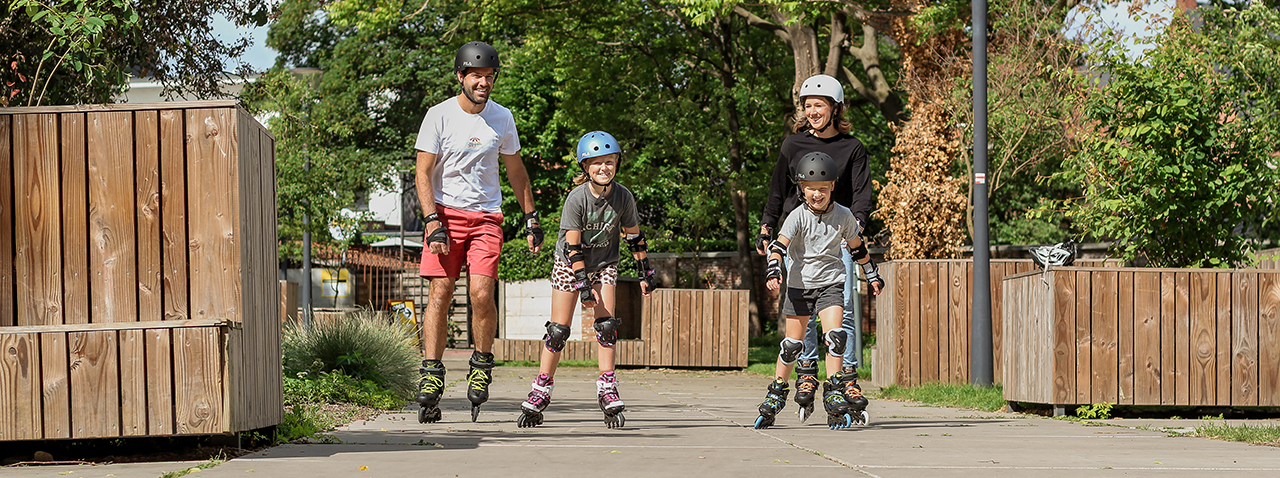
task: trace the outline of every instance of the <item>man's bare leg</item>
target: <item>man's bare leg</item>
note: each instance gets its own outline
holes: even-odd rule
[[[495,278],[474,274],[468,276],[468,286],[471,305],[472,329],[471,333],[475,348],[469,362],[470,368],[467,379],[468,398],[472,403],[472,421],[477,421],[480,405],[486,402],[489,396],[488,387],[492,380],[492,370],[494,366],[494,357],[491,353],[497,326],[497,311],[494,296],[496,283]]]
[[[430,288],[428,300],[423,316],[422,336],[424,347],[424,358],[420,372],[419,392],[415,400],[420,406],[418,419],[420,423],[430,423],[438,421],[442,415],[438,407],[444,388],[445,368],[441,360],[447,340],[447,315],[456,279],[444,277],[430,279]]]

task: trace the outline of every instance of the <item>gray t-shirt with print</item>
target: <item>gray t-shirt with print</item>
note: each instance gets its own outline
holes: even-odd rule
[[[833,204],[831,210],[822,214],[816,214],[803,205],[794,209],[787,217],[779,233],[790,240],[788,251],[790,266],[787,273],[787,284],[789,288],[812,289],[845,282],[846,273],[841,250],[842,240],[853,240],[860,232],[857,222],[849,209],[839,204]]]
[[[568,263],[566,248],[566,231],[571,230],[582,231],[583,251],[586,272],[593,272],[618,262],[621,228],[637,227],[639,220],[635,199],[630,191],[615,181],[606,195],[598,198],[590,192],[590,183],[585,183],[573,189],[566,198],[562,212],[559,235],[556,244],[556,258]]]

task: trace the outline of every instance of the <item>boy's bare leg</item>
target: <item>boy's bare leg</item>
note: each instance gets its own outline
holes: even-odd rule
[[[824,335],[833,330],[843,330],[843,307],[833,306],[818,312],[819,317]],[[833,355],[828,352],[825,342],[818,346],[824,350],[825,362],[828,377],[833,376],[842,369],[843,355]],[[846,337],[846,342],[845,346],[849,347],[849,342]]]

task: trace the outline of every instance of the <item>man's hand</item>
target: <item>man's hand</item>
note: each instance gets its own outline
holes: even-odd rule
[[[540,226],[538,213],[535,211],[524,215],[524,220],[527,233],[527,237],[530,251],[536,253],[540,251],[540,248],[544,241],[545,236],[543,231]]]
[[[426,216],[425,221],[425,226],[427,233],[426,240],[430,253],[447,255],[450,251],[448,232],[444,226],[443,222],[439,220],[438,215],[433,213]]]

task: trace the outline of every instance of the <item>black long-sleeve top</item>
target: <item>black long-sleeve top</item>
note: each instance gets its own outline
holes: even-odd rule
[[[831,138],[819,138],[807,131],[790,135],[783,141],[770,183],[769,192],[762,215],[762,223],[773,231],[777,230],[779,219],[802,203],[797,185],[793,180],[797,164],[804,155],[813,151],[822,151],[834,159],[839,169],[832,199],[837,203],[848,207],[864,226],[868,222],[872,204],[868,157],[865,147],[859,140],[848,134],[840,134]]]

